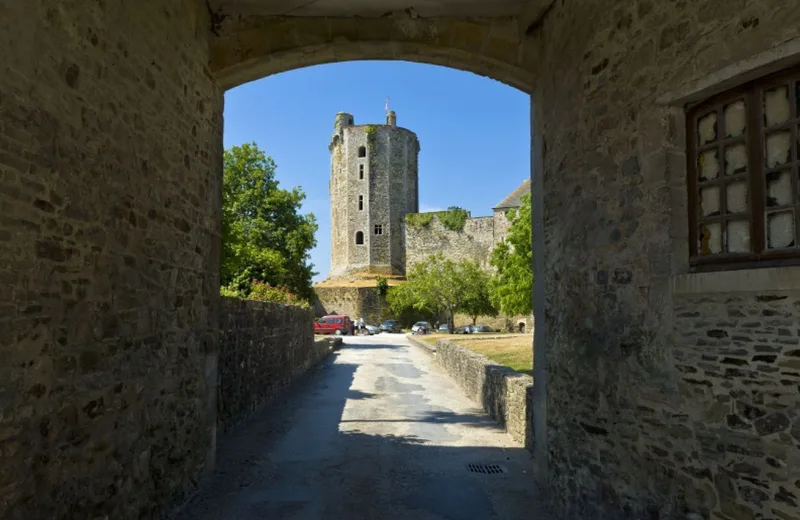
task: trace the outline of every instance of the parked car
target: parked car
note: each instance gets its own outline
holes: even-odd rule
[[[472,326],[470,325],[464,325],[457,327],[454,331],[455,334],[468,334],[472,332]]]
[[[402,332],[402,328],[399,322],[395,320],[386,320],[379,327],[382,332],[394,332],[398,333]]]
[[[449,333],[450,331],[450,329],[449,324],[445,323],[444,324],[440,324],[438,328],[438,332],[443,333]]]
[[[486,325],[475,325],[477,326],[472,326],[472,333],[488,333],[495,332],[492,328]]]
[[[433,328],[429,322],[423,321],[419,321],[421,322],[417,322],[412,326],[411,330],[413,334],[418,332],[420,328],[425,327],[429,333]]]
[[[374,335],[379,333],[380,332],[379,328],[373,325],[365,325],[365,327],[370,335]]]
[[[316,321],[314,327],[314,334],[326,334],[345,335],[352,334],[354,327],[354,325],[348,315],[329,315],[321,318]]]

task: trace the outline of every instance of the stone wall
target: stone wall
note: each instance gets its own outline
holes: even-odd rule
[[[681,295],[675,297],[675,367],[678,373],[679,396],[661,406],[651,405],[640,410],[643,419],[660,428],[641,427],[639,442],[648,447],[646,455],[664,467],[678,469],[675,477],[684,487],[696,490],[687,497],[690,507],[706,515],[714,511],[733,517],[766,517],[792,518],[800,504],[800,320],[796,312],[800,305],[800,291],[785,293]],[[669,410],[687,410],[678,414]]]
[[[467,396],[482,406],[489,416],[503,426],[511,437],[532,452],[534,439],[532,428],[533,424],[532,418],[533,378],[517,372],[509,368],[495,363],[486,357],[475,353],[457,344],[456,340],[442,339],[437,342],[435,356],[436,361],[464,390]],[[421,341],[412,338],[415,343]]]
[[[478,325],[487,325],[496,330],[505,331],[508,326],[512,326],[516,329],[519,323],[525,323],[525,332],[532,333],[534,322],[533,315],[521,315],[510,317],[501,315],[496,317],[492,317],[478,316],[476,323]],[[457,312],[454,316],[454,325],[457,327],[463,325],[472,325],[472,317]]]
[[[314,287],[318,298],[318,304],[315,310],[319,316],[327,314],[347,314],[354,320],[360,317],[364,318],[366,324],[378,326],[383,321],[390,318],[388,306],[384,298],[379,296],[374,287],[333,287]]]
[[[536,460],[545,467],[551,495],[564,517],[677,518],[694,509],[710,519],[797,518],[799,468],[770,453],[794,458],[796,442],[787,429],[766,434],[786,424],[779,408],[792,402],[773,395],[782,383],[767,382],[769,377],[793,381],[788,356],[767,364],[759,345],[780,344],[781,332],[792,331],[800,315],[797,307],[784,306],[779,316],[762,315],[760,324],[746,335],[745,318],[725,317],[727,296],[672,300],[671,277],[689,272],[684,109],[680,102],[674,108],[662,100],[701,79],[712,81],[714,75],[800,35],[800,11],[790,1],[744,2],[735,10],[727,0],[703,0],[695,2],[585,0],[581,2],[555,2],[534,37],[541,47],[540,75],[536,87],[534,141],[541,143],[543,175],[534,177],[542,210],[543,233],[534,231],[534,258],[544,263],[537,277],[536,309],[539,353],[533,370],[546,370],[546,428],[535,428],[548,447]],[[765,312],[757,294],[742,296],[740,312]],[[691,319],[675,317],[674,308],[678,308]]]
[[[433,219],[427,226],[416,226],[404,224],[406,248],[406,272],[410,270],[414,264],[426,260],[429,256],[439,253],[443,254],[445,258],[455,261],[459,261],[467,259],[477,261],[482,267],[488,267],[492,249],[495,243],[494,236],[493,217],[482,217],[468,218],[462,231],[452,231],[445,228],[435,215]]]
[[[262,302],[223,298],[221,307],[219,368],[218,373],[219,388],[218,395],[219,423],[224,431],[245,418],[270,400],[279,391],[325,357],[330,352],[330,342],[314,340],[312,311],[296,307]]]
[[[149,518],[165,503],[180,498],[212,460],[216,408],[212,397],[218,281],[222,98],[208,71],[209,12],[205,2],[190,0],[128,2],[124,0],[53,2],[34,0],[27,2],[0,2],[0,196],[0,490],[0,518]]]

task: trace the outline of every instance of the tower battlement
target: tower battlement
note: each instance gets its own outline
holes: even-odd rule
[[[340,278],[354,272],[367,272],[405,275],[405,238],[402,225],[405,214],[418,212],[418,155],[420,148],[416,134],[408,129],[397,127],[396,113],[388,110],[386,124],[356,125],[353,116],[342,111],[336,115],[329,150],[331,154],[331,172],[330,183],[332,239],[330,279]]]

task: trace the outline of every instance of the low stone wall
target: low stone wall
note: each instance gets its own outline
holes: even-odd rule
[[[223,432],[268,402],[280,390],[325,357],[336,345],[327,339],[315,341],[313,330],[313,314],[311,310],[277,304],[228,298],[222,298],[220,321],[220,343],[218,377],[218,427]]]
[[[468,397],[481,404],[490,417],[504,427],[511,437],[532,452],[534,439],[533,430],[533,377],[522,374],[502,365],[497,364],[486,357],[458,345],[449,339],[438,340],[435,351],[436,361],[464,390]],[[414,340],[415,345],[420,340]]]

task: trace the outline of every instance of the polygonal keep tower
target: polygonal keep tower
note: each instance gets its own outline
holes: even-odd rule
[[[353,115],[338,112],[330,145],[331,159],[330,196],[331,200],[332,253],[329,279],[336,279],[351,273],[362,272],[404,275],[405,271],[405,237],[402,230],[402,223],[406,214],[418,212],[418,155],[420,148],[416,134],[406,129],[397,127],[395,111],[388,111],[385,125],[354,125]]]

